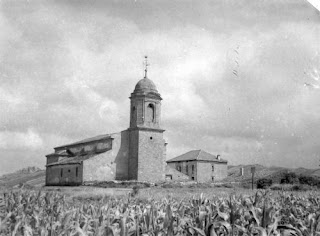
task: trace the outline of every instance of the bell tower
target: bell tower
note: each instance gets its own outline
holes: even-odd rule
[[[164,130],[160,128],[161,112],[161,97],[157,90],[155,85],[152,80],[148,79],[147,74],[148,65],[147,61],[147,57],[146,57],[144,78],[137,83],[133,92],[130,97],[131,102],[130,105],[130,120],[129,135],[130,139],[129,144],[129,179],[134,179],[140,181],[148,181],[154,182],[163,181],[165,178],[165,141],[163,138],[163,134]]]

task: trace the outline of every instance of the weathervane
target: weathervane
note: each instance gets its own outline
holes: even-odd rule
[[[145,63],[144,61],[145,68],[144,72],[145,72],[144,78],[147,78],[147,72],[148,66],[151,64],[148,64],[148,60],[146,59],[149,57],[145,56]]]

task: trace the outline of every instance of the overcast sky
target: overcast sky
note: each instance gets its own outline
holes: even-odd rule
[[[168,144],[167,155],[168,159],[194,149],[202,149],[214,154],[219,154],[233,165],[254,163],[279,166],[317,168],[320,163],[320,82],[319,78],[320,62],[320,13],[304,0],[276,0],[158,1],[16,1],[0,1],[0,153],[0,174],[35,165],[44,168],[46,154],[53,152],[53,147],[101,134],[117,132],[129,127],[129,97],[135,85],[143,76],[143,57],[148,54],[150,65],[148,75],[155,83],[162,97],[162,124]]]

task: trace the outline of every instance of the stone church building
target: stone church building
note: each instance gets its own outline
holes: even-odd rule
[[[79,185],[84,182],[91,181],[131,180],[157,182],[165,180],[166,156],[166,143],[163,137],[164,130],[160,127],[161,109],[161,97],[154,83],[146,76],[137,83],[133,92],[130,97],[131,102],[130,109],[130,127],[126,130],[122,131],[118,133],[102,135],[54,148],[54,153],[47,155],[46,176],[46,185]]]
[[[118,133],[101,135],[54,148],[54,152],[46,156],[47,160],[46,165],[46,185],[80,185],[85,182],[96,181],[131,180],[154,182],[158,182],[170,179],[180,181],[195,180],[194,178],[172,164],[177,162],[173,159],[166,164],[166,143],[163,137],[164,130],[161,127],[161,97],[155,85],[151,80],[147,78],[147,70],[145,70],[145,77],[137,83],[133,92],[130,97],[130,127],[127,129]],[[195,178],[201,180],[200,176]],[[186,166],[182,162],[181,166]],[[223,162],[226,166],[227,162]]]

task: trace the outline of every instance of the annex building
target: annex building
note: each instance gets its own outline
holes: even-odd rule
[[[202,150],[193,150],[181,155],[167,161],[168,166],[175,169],[189,177],[189,179],[198,182],[212,182],[221,180],[227,177],[227,161],[220,158],[220,155],[215,156]]]
[[[130,124],[129,128],[120,132],[111,134],[105,134],[68,144],[55,147],[53,153],[46,155],[47,160],[46,165],[46,185],[80,185],[85,182],[98,181],[127,180],[131,180],[153,182],[159,182],[167,180],[185,181],[192,180],[201,182],[214,180],[213,176],[217,179],[226,177],[226,171],[227,162],[219,159],[215,159],[210,154],[200,151],[198,157],[194,159],[194,151],[185,154],[168,161],[168,166],[166,163],[166,143],[163,137],[164,129],[161,128],[161,96],[152,80],[147,78],[147,70],[146,68],[144,78],[137,83],[130,97]],[[216,172],[212,174],[213,173],[211,168],[215,168]]]

